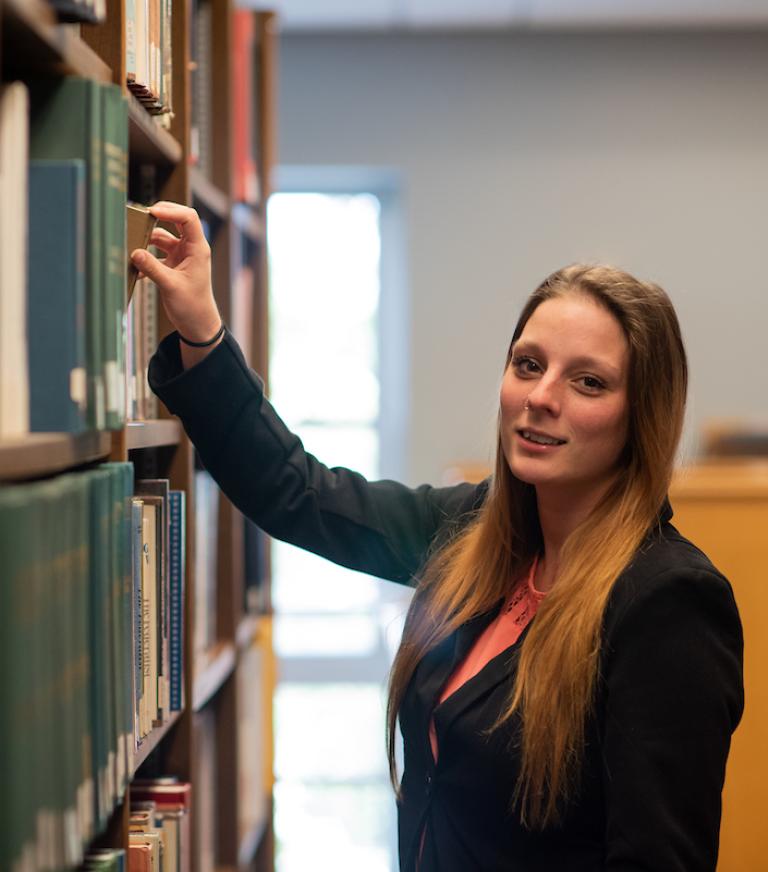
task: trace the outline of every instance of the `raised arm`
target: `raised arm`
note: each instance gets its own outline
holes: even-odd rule
[[[165,231],[156,231],[152,241],[168,254],[162,264],[148,253],[134,258],[136,265],[158,285],[166,312],[178,332],[164,338],[150,364],[149,383],[171,412],[178,415],[208,470],[231,501],[271,535],[316,553],[345,566],[408,584],[436,542],[469,516],[483,501],[485,486],[463,485],[451,488],[422,487],[413,489],[392,481],[368,482],[363,476],[344,468],[329,469],[305,451],[300,440],[287,429],[263,394],[263,383],[247,364],[234,338],[227,332],[212,348],[194,349],[180,342],[178,333],[194,341],[205,341],[215,334],[221,323],[210,286],[209,252],[195,212],[187,207],[162,203],[151,209],[159,218],[175,221],[182,235],[177,239]]]

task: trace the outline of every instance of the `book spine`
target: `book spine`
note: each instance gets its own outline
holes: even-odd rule
[[[103,322],[104,332],[104,377],[107,429],[118,429],[124,422],[124,363],[126,279],[126,218],[128,128],[127,107],[120,87],[115,85],[102,85],[103,159],[104,181],[103,187],[104,245],[105,310]]]
[[[143,516],[142,507],[141,499],[133,498],[131,502],[132,548],[133,555],[132,566],[132,589],[133,593],[132,606],[133,647],[134,733],[134,751],[141,736],[141,718],[143,694],[143,638],[142,617],[143,613],[142,590],[143,536],[142,518]]]
[[[85,324],[85,165],[83,160],[31,161],[29,172],[28,308],[30,325],[35,325],[28,333],[30,397],[30,429],[36,432],[82,432],[86,427]]]
[[[126,29],[126,76],[128,84],[136,82],[136,62],[137,46],[136,42],[137,38],[136,23],[136,0],[126,0],[125,7]]]
[[[169,550],[170,574],[170,711],[181,711],[183,707],[183,641],[185,562],[185,492],[173,490],[169,493],[170,519],[170,545]]]
[[[29,133],[28,113],[29,101],[27,88],[20,82],[0,88],[0,198],[2,202],[0,268],[0,398],[0,438],[15,438],[26,434],[29,429],[29,402],[26,311],[27,145]]]

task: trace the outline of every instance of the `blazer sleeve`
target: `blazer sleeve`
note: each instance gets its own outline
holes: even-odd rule
[[[741,625],[730,585],[715,570],[667,570],[637,587],[613,629],[609,630],[603,668],[606,696],[603,744],[603,775],[607,821],[605,872],[715,872],[721,812],[721,796],[731,735],[739,721],[743,707],[742,661],[743,643]]]
[[[270,535],[313,552],[339,564],[397,582],[410,583],[437,539],[474,511],[482,501],[485,487],[465,484],[447,488],[410,488],[393,481],[370,482],[358,473],[339,467],[330,469],[304,450],[301,440],[289,431],[264,395],[262,380],[249,368],[236,341],[227,330],[224,341],[195,366],[185,371],[181,362],[178,334],[172,333],[161,342],[149,365],[149,384],[170,411],[179,416],[204,465],[230,500]]]

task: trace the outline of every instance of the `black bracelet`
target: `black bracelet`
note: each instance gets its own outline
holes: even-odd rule
[[[187,339],[179,333],[179,340],[189,346],[197,348],[209,347],[219,340],[225,331],[225,323],[222,321],[220,328],[212,339],[204,342],[195,342]]]

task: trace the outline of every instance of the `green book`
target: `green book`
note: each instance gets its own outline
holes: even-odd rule
[[[29,169],[29,225],[27,301],[30,402],[30,429],[39,432],[80,432],[86,429],[87,389],[85,335],[85,164],[80,160],[31,161]]]
[[[113,629],[111,640],[114,670],[112,680],[114,692],[113,698],[116,738],[118,750],[116,765],[118,776],[118,795],[122,793],[132,773],[133,750],[132,675],[133,654],[132,641],[132,593],[131,497],[133,490],[133,465],[129,463],[108,463],[101,466],[111,474],[112,501],[113,505],[112,591],[111,598]]]
[[[71,478],[75,499],[73,514],[75,523],[76,567],[75,615],[73,621],[73,627],[77,650],[76,686],[73,692],[75,711],[77,719],[77,758],[79,762],[78,789],[78,816],[82,841],[88,843],[95,835],[95,819],[94,815],[95,789],[93,771],[93,735],[90,714],[90,688],[91,650],[89,634],[90,550],[89,530],[90,518],[90,490],[88,474],[75,474]]]
[[[124,352],[126,337],[126,216],[128,161],[128,107],[120,87],[116,85],[105,85],[101,87],[102,100],[104,185],[103,190],[105,273],[104,293],[105,315],[104,322],[104,366],[106,423],[107,429],[119,429],[125,421],[125,357]]]
[[[0,586],[0,691],[3,701],[0,711],[0,769],[3,773],[3,789],[0,793],[0,813],[3,824],[0,828],[0,869],[12,869],[35,849],[35,781],[28,776],[33,770],[33,733],[30,729],[30,707],[29,690],[32,666],[31,657],[19,657],[19,651],[29,651],[32,629],[26,609],[28,591],[34,581],[32,572],[34,544],[30,537],[32,509],[27,489],[19,487],[0,488],[0,551],[3,555],[3,582]]]
[[[96,830],[104,829],[111,808],[110,799],[113,793],[110,781],[108,737],[109,733],[109,683],[110,677],[106,635],[109,617],[108,600],[109,490],[109,477],[107,472],[97,469],[88,473],[89,483],[89,529],[90,551],[89,594],[89,632],[91,651],[91,661],[89,703],[92,734],[92,755],[95,784],[94,809]]]
[[[103,429],[105,425],[104,333],[105,297],[103,194],[103,130],[102,85],[92,80],[69,77],[34,85],[31,105],[30,158],[47,160],[80,159],[85,162],[87,250],[86,255],[86,362],[87,366],[88,426],[93,429]]]

